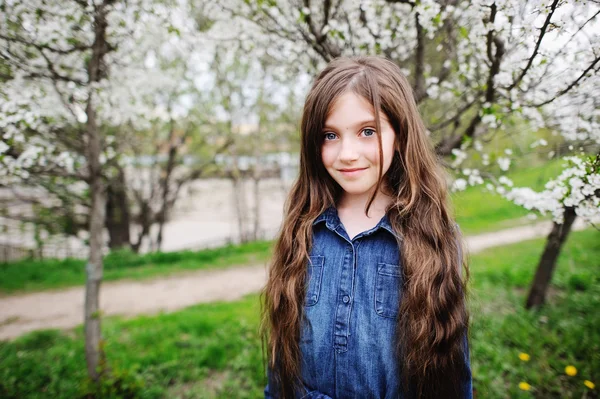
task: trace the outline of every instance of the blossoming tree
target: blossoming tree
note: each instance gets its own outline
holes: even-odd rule
[[[106,139],[100,128],[102,113],[98,105],[101,100],[101,90],[108,75],[114,45],[111,41],[111,12],[115,7],[115,2],[107,0],[98,3],[77,2],[31,2],[5,5],[1,23],[2,59],[8,73],[2,89],[4,95],[2,131],[3,135],[3,180],[27,179],[32,173],[37,175],[53,169],[61,169],[63,178],[84,179],[88,185],[91,201],[89,222],[90,244],[86,284],[85,315],[86,355],[89,376],[96,381],[99,377],[99,367],[102,356],[98,297],[102,275],[102,232],[105,214],[105,192],[102,177],[102,157]],[[78,146],[85,159],[74,159],[71,150]]]
[[[87,366],[90,377],[97,381],[103,370],[99,306],[98,298],[102,276],[103,231],[106,226],[112,242],[111,229],[119,230],[112,217],[128,208],[118,208],[126,195],[133,196],[138,205],[142,231],[134,244],[137,248],[152,224],[159,223],[158,246],[162,228],[183,184],[202,174],[204,165],[175,170],[183,161],[181,155],[183,146],[212,148],[209,158],[227,147],[227,141],[203,146],[214,138],[214,106],[208,98],[210,90],[203,91],[196,79],[207,72],[201,68],[210,62],[210,44],[203,39],[202,30],[212,22],[186,3],[168,4],[146,0],[128,2],[112,1],[45,1],[31,0],[25,3],[7,3],[0,8],[0,130],[0,187],[11,189],[20,200],[38,205],[50,215],[65,213],[64,217],[79,223],[74,229],[81,228],[89,233],[90,246],[86,286],[85,321]],[[152,181],[148,196],[123,175],[129,164],[123,153],[147,155],[146,148],[167,147],[167,163],[153,166],[159,179]],[[160,130],[159,140],[148,140],[144,132]],[[84,208],[76,218],[71,215],[75,208]],[[129,241],[126,234],[115,241]],[[199,138],[199,129],[208,133]]]
[[[142,62],[150,46],[168,45],[174,22],[181,20],[180,9],[169,9],[163,3],[140,0],[124,2],[114,0],[90,1],[44,1],[30,0],[25,2],[6,2],[0,10],[0,93],[2,100],[0,107],[0,186],[8,188],[22,187],[43,188],[45,193],[56,195],[60,186],[65,198],[80,196],[82,203],[89,200],[85,211],[89,235],[89,255],[86,270],[85,316],[86,356],[89,376],[97,382],[105,368],[102,361],[99,294],[103,271],[103,256],[107,182],[112,167],[121,165],[123,159],[117,151],[122,127],[139,130],[147,127],[157,112],[157,93],[174,90],[181,83],[165,74],[159,75],[162,79],[150,79],[155,70],[147,71]],[[38,202],[52,209],[55,197],[39,199],[29,190],[24,193],[22,200]],[[171,51],[176,51],[177,46],[170,46]]]
[[[541,304],[558,254],[576,214],[593,221],[599,216],[597,151],[600,140],[598,134],[598,71],[600,67],[599,8],[598,2],[524,1],[399,0],[288,1],[253,1],[227,0],[214,5],[215,15],[225,15],[224,20],[238,19],[249,39],[261,44],[267,39],[284,61],[311,72],[337,56],[359,54],[382,54],[396,62],[411,80],[416,99],[427,118],[428,127],[439,155],[448,158],[449,166],[458,173],[454,188],[463,189],[468,185],[488,184],[491,189],[528,208],[553,212],[554,226],[541,259],[527,307]],[[524,121],[525,133],[533,137],[544,128],[550,129],[589,161],[572,160],[575,168],[565,169],[557,180],[548,183],[546,192],[536,193],[527,188],[516,189],[505,175],[517,155],[508,148],[495,152],[483,143],[504,132],[506,124],[515,120]],[[478,166],[460,169],[465,159],[480,159]],[[532,145],[543,145],[545,140],[541,138]]]

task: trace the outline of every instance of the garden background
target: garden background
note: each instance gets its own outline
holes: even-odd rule
[[[352,0],[326,1],[226,0],[30,1],[0,3],[0,398],[132,397],[149,398],[260,398],[266,381],[258,331],[260,311],[259,296],[283,214],[285,197],[298,173],[299,123],[304,97],[316,71],[339,55],[378,54],[395,61],[408,77],[436,151],[446,169],[456,218],[470,248],[470,348],[475,398],[596,398],[600,369],[600,232],[600,131],[599,127],[600,5],[595,1],[562,1]]]

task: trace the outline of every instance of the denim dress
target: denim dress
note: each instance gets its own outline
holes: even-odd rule
[[[300,347],[302,358],[302,392],[297,392],[296,397],[305,399],[358,398],[396,399],[402,397],[398,365],[395,356],[394,338],[399,308],[399,298],[402,281],[400,257],[395,233],[386,214],[376,226],[350,239],[339,218],[336,207],[332,206],[315,219],[313,226],[313,243],[307,268],[307,291],[304,309],[305,320],[301,326]],[[465,341],[465,358],[468,369],[467,377],[462,384],[465,392],[464,398],[472,398],[472,387],[469,351]],[[268,370],[269,381],[264,391],[266,398],[275,398],[277,394]]]

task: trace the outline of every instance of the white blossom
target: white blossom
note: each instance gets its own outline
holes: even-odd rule
[[[458,167],[467,157],[468,156],[466,152],[456,148],[452,150],[452,154],[456,157],[452,163],[453,168],[454,167]]]
[[[498,180],[500,181],[498,182],[509,187],[511,187],[515,184],[512,181],[512,180],[505,176],[501,176]]]
[[[504,157],[499,157],[497,160],[497,162],[499,166],[502,171],[506,171],[509,169],[511,161],[510,158]]]
[[[4,153],[10,148],[4,141],[0,141],[0,155]]]
[[[600,200],[595,194],[600,188],[600,165],[598,165],[598,159],[585,161],[576,157],[564,157],[572,166],[562,171],[556,179],[551,180],[545,184],[545,190],[538,192],[526,187],[516,187],[505,194],[506,198],[527,209],[539,211],[542,215],[550,213],[556,222],[562,223],[564,207],[574,207],[577,215],[590,222],[597,223],[600,219]]]
[[[460,178],[453,181],[452,190],[455,191],[464,191],[467,186],[467,181],[464,179]]]

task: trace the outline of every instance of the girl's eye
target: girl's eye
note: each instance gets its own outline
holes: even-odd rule
[[[325,133],[324,136],[326,141],[334,140],[336,136],[334,133],[328,132],[330,133]]]
[[[375,130],[368,128],[367,128],[363,130],[364,135],[368,137],[375,135]]]

